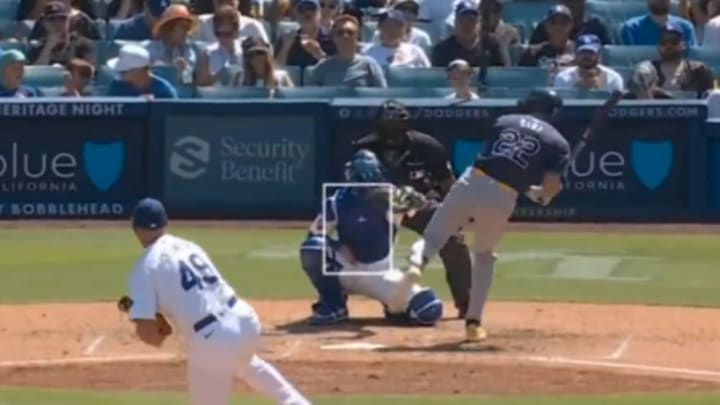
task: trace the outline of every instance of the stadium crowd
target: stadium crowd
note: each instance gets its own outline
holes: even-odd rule
[[[296,87],[300,95],[329,94],[316,89],[383,88],[391,97],[404,88],[405,94],[432,95],[462,100],[509,96],[530,87],[552,86],[570,97],[599,97],[614,90],[624,90],[628,99],[705,98],[715,87],[714,68],[720,67],[720,0],[576,0],[526,0],[522,1],[476,0],[20,0],[0,0],[0,97],[74,96],[143,96],[151,98],[209,97],[213,94],[229,97],[286,94]],[[479,67],[488,65],[487,86],[478,87]],[[264,94],[242,91],[249,88],[267,90]]]

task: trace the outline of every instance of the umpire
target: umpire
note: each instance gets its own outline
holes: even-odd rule
[[[412,217],[404,217],[402,225],[422,235],[428,223],[455,180],[446,151],[441,143],[429,135],[412,129],[410,123],[411,116],[405,106],[394,100],[387,100],[381,105],[376,121],[376,131],[352,143],[354,150],[368,149],[374,152],[388,170],[387,177],[397,186],[409,185],[427,197],[430,202],[425,209],[419,211]],[[446,271],[446,279],[460,318],[464,318],[468,306],[471,281],[471,261],[469,251],[459,234],[450,238],[439,253]]]

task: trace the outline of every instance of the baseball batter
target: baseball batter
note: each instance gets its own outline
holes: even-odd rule
[[[349,316],[346,303],[348,294],[359,294],[381,302],[387,318],[401,324],[433,325],[442,318],[442,303],[432,289],[420,287],[417,283],[411,283],[402,297],[393,301],[397,287],[403,278],[403,273],[397,269],[391,269],[391,246],[395,239],[397,224],[405,214],[426,204],[425,197],[409,188],[395,188],[388,184],[388,187],[353,187],[341,188],[325,201],[326,229],[324,235],[322,213],[317,217],[300,249],[300,259],[302,267],[319,294],[319,298],[312,308],[311,323],[317,325],[329,325],[345,321]],[[345,178],[351,183],[383,182],[382,167],[375,154],[367,150],[357,151],[346,165]],[[394,199],[394,212],[390,212],[389,200],[391,192]],[[352,275],[348,272],[362,272],[371,273],[364,275]],[[323,268],[323,249],[326,255],[324,275]],[[330,237],[334,230],[337,238]]]
[[[129,312],[129,317],[134,323],[137,336],[142,342],[159,348],[172,329],[166,318],[179,329],[187,343],[187,373],[191,403],[195,405],[226,405],[230,398],[233,377],[237,376],[254,388],[279,404],[294,405],[306,405],[310,404],[275,368],[256,355],[260,342],[261,326],[257,314],[247,302],[237,297],[235,291],[224,279],[203,249],[195,243],[166,233],[167,215],[161,202],[149,198],[141,201],[134,210],[132,224],[135,235],[145,251],[129,276],[129,297],[123,297],[118,304]]]
[[[410,266],[396,292],[398,301],[420,279],[422,270],[451,236],[464,229],[474,231],[473,264],[470,299],[466,318],[466,341],[471,342],[480,342],[488,337],[482,326],[482,318],[494,272],[494,261],[493,250],[500,241],[520,194],[525,194],[533,201],[546,205],[562,190],[562,177],[570,161],[570,148],[568,142],[549,122],[562,106],[562,101],[553,90],[532,90],[519,104],[523,113],[500,116],[494,124],[494,129],[484,151],[479,154],[473,166],[469,167],[451,188],[441,207],[436,211],[421,239],[414,243],[411,249]]]

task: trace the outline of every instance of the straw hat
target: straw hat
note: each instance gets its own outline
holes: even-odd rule
[[[167,24],[173,21],[181,20],[185,20],[191,23],[191,30],[195,29],[197,25],[197,21],[186,6],[182,4],[172,4],[164,11],[159,19],[155,24],[153,28],[153,34],[156,38],[160,30]]]

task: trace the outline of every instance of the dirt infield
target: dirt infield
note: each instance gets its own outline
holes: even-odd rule
[[[516,394],[624,393],[628,392],[720,390],[720,356],[716,349],[720,340],[720,312],[716,309],[570,304],[512,303],[490,303],[487,323],[491,336],[488,344],[478,351],[462,350],[458,345],[462,332],[462,321],[446,320],[435,328],[402,328],[388,326],[381,318],[379,305],[365,300],[351,302],[352,323],[336,328],[312,328],[303,321],[310,302],[290,301],[262,301],[253,303],[263,319],[265,336],[262,356],[274,363],[307,393]],[[0,332],[0,380],[3,384],[91,389],[184,389],[185,383],[181,341],[174,338],[167,342],[161,352],[144,346],[133,339],[128,322],[115,309],[113,303],[83,304],[11,305],[0,306],[0,319],[4,320]],[[348,344],[374,344],[374,350],[348,349]]]

